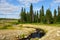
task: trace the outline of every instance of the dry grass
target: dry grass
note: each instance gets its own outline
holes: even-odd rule
[[[24,27],[31,27],[36,28],[40,28],[46,31],[47,31],[45,36],[39,39],[40,40],[60,40],[60,26],[58,25],[36,25],[30,24],[26,25],[28,24],[23,24]]]
[[[5,30],[0,30],[0,36],[1,34],[3,35],[3,34],[6,35],[6,34],[9,34],[11,36],[12,34],[15,34],[15,36],[17,35],[25,34],[27,37],[30,33],[34,32],[35,30],[34,28],[39,28],[42,29],[46,31],[46,35],[44,37],[40,38],[39,40],[60,40],[60,26],[55,25],[53,26],[53,25],[19,24],[19,25],[13,25],[12,27],[8,27],[8,29]],[[31,27],[31,28],[26,28],[26,27]],[[12,33],[11,35],[10,33]],[[13,37],[14,39],[15,37]],[[34,27],[32,28],[32,27]],[[59,31],[59,32],[58,32]],[[35,40],[35,39],[34,40]],[[38,40],[38,39],[37,40]]]
[[[7,27],[9,28],[2,30],[1,28],[0,33],[0,40],[17,40],[18,37],[20,37],[20,38],[24,36],[20,36],[24,34],[25,38],[26,37],[35,31],[35,29],[31,28],[23,28],[21,25],[21,27],[17,25],[15,25],[11,27]]]

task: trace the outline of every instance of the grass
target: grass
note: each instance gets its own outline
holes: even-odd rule
[[[21,24],[28,24],[39,25],[46,25],[57,26],[55,25],[60,26],[60,23],[52,24],[40,23],[18,23]]]
[[[24,34],[22,34],[18,37],[23,38],[25,38],[26,35]]]
[[[27,24],[38,25],[44,25],[51,26],[60,27],[60,24],[59,23],[53,24],[49,24],[37,23],[25,23],[23,24]]]
[[[12,30],[12,25],[5,25],[1,27],[0,28],[1,29],[8,29],[9,26]]]
[[[26,26],[29,24],[36,25],[38,26],[39,25],[38,29],[39,28],[43,28],[44,32],[48,33],[47,32],[48,29],[49,30],[50,29],[51,31],[50,27],[55,27],[53,28],[60,27],[60,24],[48,24],[36,23],[22,23],[24,24],[19,24],[18,27],[16,26],[13,27],[12,25],[14,24],[10,25],[5,25],[2,27],[0,29],[13,29],[14,30],[19,29],[17,30],[24,29],[22,30],[30,32],[26,35],[30,35],[28,34],[34,32],[30,30],[32,29],[29,30],[28,28],[24,28],[23,25],[26,24],[28,24]],[[18,37],[25,38],[26,34],[22,34]],[[34,38],[36,39],[30,39],[33,40],[39,40],[39,38]],[[43,27],[46,26],[47,25],[47,27]],[[34,27],[36,26],[31,26]],[[46,28],[47,30],[45,30]],[[31,25],[29,25],[29,26],[30,26]],[[41,25],[41,26],[40,27],[40,25]]]
[[[60,24],[44,24],[52,27],[60,27]]]
[[[18,22],[5,22],[5,23],[2,23],[2,25],[0,26],[0,29],[16,29],[16,28],[12,27],[12,25],[18,25],[18,24],[27,24],[28,25],[28,24],[32,24],[32,25],[43,25],[43,26],[46,26],[47,25],[47,26],[51,26],[51,27],[60,27],[60,24],[43,24],[43,23],[18,23]],[[17,27],[21,29],[22,28],[22,25],[19,25],[19,27]],[[2,25],[4,25],[2,26]]]

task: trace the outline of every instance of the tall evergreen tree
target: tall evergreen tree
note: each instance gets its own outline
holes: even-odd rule
[[[20,13],[21,17],[21,22],[26,22],[26,12],[25,8],[23,9],[22,7],[21,11],[21,15]]]
[[[38,22],[38,10],[37,12],[37,24]]]
[[[43,23],[44,21],[44,7],[42,5],[42,8],[40,10],[40,22]]]
[[[24,18],[24,22],[28,21],[27,20],[26,15],[26,9],[24,7],[24,14],[23,12],[24,16],[23,14]]]
[[[38,22],[37,21],[37,17],[36,12],[35,10],[34,17],[34,23]]]
[[[28,11],[26,15],[27,21],[29,24],[30,22],[30,15]]]
[[[58,16],[60,16],[60,7],[58,5]]]
[[[23,22],[23,8],[22,6],[20,17],[21,15],[21,22]]]
[[[34,20],[33,10],[33,6],[31,2],[30,9],[30,22],[32,23]]]
[[[60,23],[60,7],[58,5],[58,11],[57,22]]]
[[[52,14],[50,10],[51,9],[47,9],[46,14],[46,20],[49,25],[52,21]]]
[[[57,15],[56,14],[57,12],[55,8],[54,13],[54,23],[56,23],[57,19]]]

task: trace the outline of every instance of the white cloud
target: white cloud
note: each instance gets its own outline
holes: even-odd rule
[[[53,0],[53,2],[49,5],[54,6],[54,4],[56,4],[60,3],[60,0]]]
[[[41,1],[44,1],[42,0],[16,0],[20,3],[24,5],[22,5],[16,6],[7,2],[7,0],[0,0],[0,13],[4,13],[2,14],[9,13],[18,12],[21,8],[22,7],[29,7],[30,5],[30,3],[37,3]],[[39,10],[39,8],[35,8],[38,10]]]
[[[36,3],[43,0],[19,0],[17,1],[24,3],[22,4],[27,3]]]
[[[56,3],[60,3],[60,0],[55,0],[52,2]]]
[[[42,0],[16,0],[19,2],[25,6],[26,7],[30,7],[28,6],[32,3],[37,3],[41,1],[44,1]]]
[[[5,13],[3,14],[7,13],[11,13],[16,12],[22,8],[19,6],[15,6],[11,4],[10,5],[7,1],[6,3],[6,0],[0,0],[0,13]]]

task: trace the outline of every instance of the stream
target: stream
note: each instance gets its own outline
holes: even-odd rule
[[[44,30],[38,28],[34,28],[37,30],[33,33],[32,33],[26,38],[18,39],[21,40],[30,40],[32,38],[40,38],[44,36],[45,34]]]

